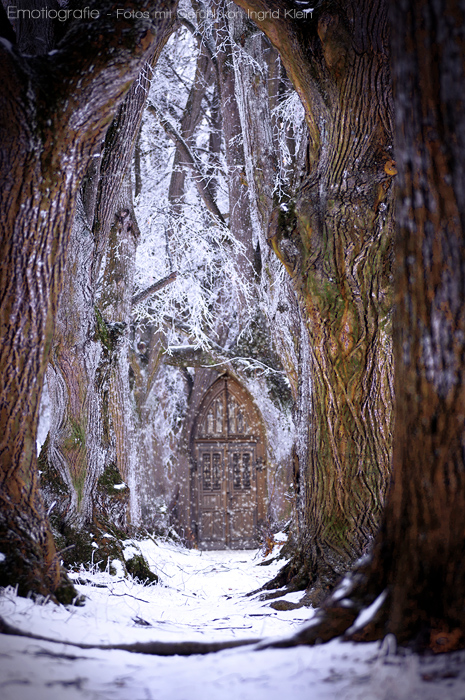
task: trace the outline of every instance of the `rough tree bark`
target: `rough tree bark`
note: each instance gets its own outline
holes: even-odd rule
[[[465,586],[465,423],[465,169],[465,111],[460,91],[465,87],[465,3],[461,0],[403,0],[391,3],[392,23],[392,57],[396,96],[396,152],[400,176],[397,216],[395,323],[394,327],[396,408],[393,459],[393,481],[374,558],[368,574],[368,588],[373,596],[386,589],[388,596],[376,620],[364,630],[367,639],[393,633],[401,643],[411,641],[439,652],[465,646],[465,615],[463,601]]]
[[[49,507],[55,502],[53,520],[77,530],[104,516],[104,512],[96,513],[96,501],[103,505],[96,488],[97,481],[107,466],[120,473],[122,479],[133,479],[128,470],[127,457],[133,447],[131,442],[127,442],[124,449],[118,435],[126,433],[125,422],[131,421],[131,412],[112,405],[111,399],[123,398],[121,393],[111,394],[109,384],[117,366],[122,370],[121,360],[128,362],[126,342],[119,342],[122,337],[127,339],[130,324],[133,275],[134,245],[125,253],[124,266],[119,275],[112,274],[111,266],[123,261],[118,251],[118,232],[124,247],[129,229],[120,225],[121,211],[132,211],[132,199],[123,181],[131,160],[149,88],[150,64],[154,63],[170,35],[175,18],[174,13],[162,39],[158,42],[121,106],[107,134],[101,154],[95,154],[83,180],[78,199],[78,206],[70,241],[70,253],[66,269],[67,283],[61,295],[49,366],[47,372],[52,412],[52,418],[48,440],[41,455],[42,487]],[[120,491],[118,498],[121,513],[112,524],[122,526],[128,521],[127,504]],[[115,335],[116,322],[121,324],[121,333]],[[138,230],[132,215],[132,234]],[[122,300],[121,286],[129,298]],[[111,305],[112,310],[108,318],[106,310]],[[114,421],[108,420],[112,409]]]
[[[370,641],[392,633],[400,644],[407,644],[419,650],[430,649],[437,653],[465,647],[465,563],[463,555],[465,540],[465,210],[465,109],[461,96],[465,83],[465,3],[461,0],[391,0],[392,56],[396,112],[396,155],[398,167],[395,304],[394,325],[395,379],[395,426],[393,438],[393,480],[372,560],[354,572],[352,586],[335,592],[313,624],[294,639],[291,643],[313,643],[345,632],[349,639]],[[375,602],[369,621],[357,623],[358,611]]]
[[[105,407],[111,424],[114,462],[125,483],[129,486],[131,495],[129,520],[133,526],[138,526],[140,519],[140,510],[138,494],[139,484],[137,477],[137,446],[134,434],[134,419],[129,382],[129,355],[130,325],[132,313],[133,282],[135,270],[135,255],[140,234],[132,203],[132,188],[129,173],[119,194],[116,218],[111,230],[104,280],[105,284],[99,305],[108,330],[108,339],[111,346],[106,348],[109,356],[108,399]]]
[[[237,4],[248,10],[249,17],[265,32],[279,52],[284,65],[304,105],[309,134],[308,163],[306,173],[292,202],[276,203],[269,226],[269,243],[292,277],[309,335],[311,383],[310,414],[306,420],[308,431],[297,454],[300,491],[299,555],[293,559],[284,574],[294,586],[313,585],[312,602],[318,602],[335,581],[366,549],[377,531],[390,469],[390,446],[392,397],[391,330],[392,179],[396,171],[392,154],[391,101],[388,35],[385,2],[321,2],[313,12],[304,13],[293,3],[238,0]]]
[[[165,2],[158,7],[167,11],[166,17],[124,20],[117,12],[121,5],[90,6],[96,12],[96,19],[74,24],[53,54],[33,58],[20,55],[7,41],[0,44],[2,84],[0,118],[1,146],[0,157],[1,189],[0,216],[1,284],[0,323],[3,342],[0,351],[0,445],[1,549],[5,557],[0,566],[1,585],[18,584],[20,593],[31,591],[46,594],[58,591],[61,578],[59,563],[38,488],[35,444],[39,401],[52,338],[58,297],[62,283],[78,187],[91,157],[98,149],[114,113],[153,47],[161,38],[175,3]],[[149,2],[141,4],[140,9],[150,9]]]

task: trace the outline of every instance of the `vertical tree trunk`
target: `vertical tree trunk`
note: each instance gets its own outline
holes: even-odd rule
[[[460,91],[465,85],[465,2],[458,0],[440,2],[404,0],[391,4],[393,33],[393,65],[397,110],[396,151],[400,174],[396,260],[395,362],[396,372],[396,415],[393,458],[394,477],[369,579],[372,597],[387,588],[388,596],[376,622],[364,630],[368,638],[391,632],[402,642],[412,641],[440,652],[465,646],[465,618],[463,602],[465,587],[464,539],[465,525],[465,305],[465,111]]]
[[[116,220],[111,230],[105,273],[105,286],[99,302],[99,307],[107,328],[111,345],[110,354],[108,396],[106,410],[111,421],[114,461],[123,480],[130,488],[130,507],[129,520],[134,527],[140,522],[139,482],[137,475],[137,447],[134,432],[135,428],[131,393],[129,385],[129,349],[136,247],[140,235],[132,204],[132,190],[129,172],[118,197]]]
[[[91,271],[94,247],[91,230],[93,213],[93,206],[90,210],[90,222],[83,204],[81,189],[70,239],[69,254],[66,267],[67,282],[61,294],[47,375],[51,408],[51,421],[48,438],[41,455],[41,484],[47,506],[52,509],[54,518],[58,517],[62,524],[78,529],[92,519],[92,496],[96,482],[102,470],[105,456],[102,443],[102,427],[100,399],[98,392],[96,372],[101,359],[102,345],[96,333],[95,304],[95,290],[91,280]]]
[[[172,21],[130,90],[109,130],[101,156],[94,158],[81,186],[78,211],[70,243],[70,256],[67,267],[68,282],[62,294],[48,373],[52,410],[52,420],[49,439],[45,446],[43,488],[49,507],[55,501],[55,519],[78,530],[95,519],[104,520],[110,509],[109,501],[102,513],[102,499],[96,491],[96,483],[105,468],[112,464],[125,480],[129,475],[128,461],[133,449],[131,430],[126,430],[125,423],[132,423],[125,395],[111,390],[115,382],[115,368],[123,372],[122,364],[128,363],[127,336],[130,323],[135,244],[121,256],[117,246],[124,246],[128,239],[126,225],[122,223],[121,214],[123,210],[132,211],[132,195],[123,181],[130,164],[148,93],[150,64],[155,62],[172,31]],[[115,515],[114,524],[123,525],[127,522],[126,506],[118,494],[116,505],[124,511]],[[105,306],[113,310],[108,318],[98,299],[103,294]],[[125,340],[122,344],[114,323],[122,323],[122,336]],[[133,242],[137,225],[131,216],[133,227],[130,236]],[[113,273],[118,265],[122,266],[118,274]],[[63,482],[69,493],[63,494]]]
[[[239,2],[274,43],[305,107],[310,140],[307,172],[293,201],[278,203],[271,217],[268,240],[289,273],[300,301],[309,337],[311,380],[310,412],[307,433],[300,444],[309,444],[308,459],[299,460],[301,510],[299,555],[291,564],[287,576],[294,576],[294,584],[311,583],[316,587],[312,600],[316,603],[335,581],[367,547],[377,530],[390,468],[390,444],[392,399],[390,322],[391,302],[390,285],[392,240],[392,178],[395,173],[392,152],[390,76],[386,10],[383,0],[376,2],[320,3],[317,9],[301,18],[286,15],[287,4],[276,3],[274,16],[258,12],[270,9],[268,2]]]
[[[0,351],[0,391],[2,398],[0,417],[0,542],[5,559],[0,563],[1,585],[18,584],[21,594],[29,590],[46,594],[57,590],[60,584],[60,568],[38,488],[35,448],[39,401],[52,338],[58,297],[62,284],[78,186],[92,156],[97,151],[113,115],[155,42],[159,42],[168,19],[132,21],[128,24],[100,7],[100,19],[86,22],[84,37],[81,23],[72,26],[65,41],[54,54],[34,59],[20,56],[4,43],[0,43],[2,90],[0,97],[0,172],[2,197],[0,203],[0,289],[0,321],[2,340]],[[167,12],[176,4],[165,3]]]
[[[460,88],[465,87],[465,3],[461,0],[391,0],[392,54],[396,112],[396,154],[399,171],[394,330],[395,372],[395,426],[393,438],[393,479],[372,560],[356,570],[351,591],[346,584],[342,604],[340,591],[326,602],[318,623],[303,631],[295,641],[309,643],[346,633],[350,639],[368,641],[394,634],[399,642],[420,650],[431,649],[437,653],[465,647],[465,564],[463,554],[465,539],[465,380],[465,170],[465,112]],[[359,611],[376,600],[368,622],[355,622]]]
[[[244,253],[238,256],[237,265],[245,279],[252,281],[253,277],[253,249],[251,231],[250,204],[247,190],[246,169],[240,118],[235,92],[235,73],[228,22],[225,16],[227,4],[220,1],[213,4],[219,17],[215,27],[215,38],[217,49],[217,57],[222,128],[224,141],[228,176],[229,206],[229,226],[234,235],[244,246]]]

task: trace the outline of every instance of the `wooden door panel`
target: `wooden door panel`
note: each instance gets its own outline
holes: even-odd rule
[[[208,549],[226,548],[226,528],[225,495],[226,486],[224,468],[224,445],[199,445],[199,463],[200,467],[199,482],[199,542]]]
[[[241,444],[229,444],[228,457],[229,470],[228,479],[229,484],[228,499],[228,518],[230,547],[255,547],[257,542],[256,522],[257,518],[256,513],[257,506],[255,464],[255,450],[253,446]]]
[[[208,494],[204,493],[202,499],[202,509],[215,509],[219,510],[223,507],[222,498],[221,499],[222,494],[220,493]]]
[[[202,510],[200,522],[200,536],[202,541],[207,545],[225,545],[225,530],[224,515],[222,511],[218,510]]]
[[[234,508],[228,511],[229,517],[231,546],[239,546],[246,547],[251,545],[254,546],[256,542],[255,529],[255,511],[251,508],[234,509]]]

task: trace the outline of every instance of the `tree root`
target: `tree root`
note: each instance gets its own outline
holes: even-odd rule
[[[0,617],[0,634],[19,636],[34,640],[59,644],[90,650],[94,649],[106,651],[119,650],[135,653],[162,656],[178,656],[203,655],[237,647],[255,645],[263,640],[257,639],[233,640],[218,642],[197,642],[193,641],[177,642],[162,642],[158,641],[148,642],[136,642],[128,644],[94,644],[64,641],[23,631],[16,627],[11,625]]]
[[[346,579],[325,602],[308,624],[294,635],[280,639],[251,639],[210,642],[187,641],[183,642],[136,642],[128,644],[86,644],[59,640],[23,631],[11,625],[0,617],[0,633],[4,634],[24,637],[40,641],[63,644],[81,649],[118,650],[160,656],[179,656],[203,655],[237,647],[249,646],[254,651],[275,648],[289,648],[302,645],[313,645],[339,638],[343,641],[366,642],[381,640],[394,632],[389,628],[390,596],[388,589],[377,596],[366,584],[360,571],[351,575],[350,591]],[[414,637],[412,629],[405,630],[405,637],[397,637],[397,643],[419,653],[430,652],[441,653],[465,649],[465,636],[462,629],[454,625],[439,621],[422,624]],[[375,602],[372,615],[368,619],[357,624],[360,613],[366,610]],[[299,608],[301,604],[290,604]]]

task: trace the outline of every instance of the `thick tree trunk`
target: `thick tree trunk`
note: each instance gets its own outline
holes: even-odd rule
[[[465,618],[463,602],[465,587],[464,537],[465,527],[465,307],[465,170],[465,112],[460,90],[465,87],[465,2],[458,0],[443,2],[403,0],[392,4],[392,28],[403,26],[403,32],[393,31],[393,62],[397,111],[396,152],[401,180],[398,195],[398,228],[396,254],[396,308],[395,319],[396,415],[393,458],[394,479],[369,579],[372,595],[387,589],[388,597],[376,625],[364,630],[369,637],[391,632],[402,642],[414,640],[439,652],[465,646]]]
[[[123,480],[130,488],[130,512],[126,515],[133,526],[137,526],[140,522],[139,481],[137,477],[137,446],[134,433],[134,414],[129,383],[129,348],[136,247],[140,235],[132,204],[132,189],[129,174],[120,192],[114,226],[111,230],[105,273],[105,286],[99,302],[99,307],[106,326],[111,347],[107,348],[109,357],[107,404],[104,408],[111,422],[114,461]]]
[[[257,14],[270,8],[266,2],[239,2],[275,44],[305,107],[310,140],[307,172],[295,197],[274,208],[268,234],[270,243],[290,274],[300,302],[309,337],[311,384],[310,400],[300,407],[311,412],[306,420],[307,434],[301,440],[302,453],[297,452],[300,490],[299,555],[288,568],[287,577],[294,576],[294,585],[312,584],[317,587],[311,600],[315,603],[372,541],[378,526],[390,469],[390,444],[392,399],[390,322],[391,302],[390,285],[392,238],[392,178],[395,173],[392,152],[390,79],[386,10],[384,1],[375,2],[320,3],[315,11],[297,19],[284,3],[276,3],[275,16]]]
[[[120,225],[122,209],[132,210],[132,193],[122,183],[130,164],[149,88],[150,63],[155,63],[172,30],[174,14],[162,40],[157,44],[127,96],[109,130],[101,157],[96,154],[81,185],[78,210],[70,242],[70,255],[67,266],[68,283],[62,293],[48,373],[52,411],[52,420],[45,458],[47,465],[42,481],[47,504],[54,504],[54,523],[79,529],[95,520],[108,519],[111,497],[101,513],[102,500],[100,490],[96,490],[97,481],[107,467],[119,471],[123,480],[128,476],[127,461],[133,447],[132,440],[121,441],[117,435],[126,434],[125,422],[131,422],[131,412],[117,402],[122,398],[121,392],[111,392],[114,368],[128,362],[126,343],[114,342],[106,324],[120,323],[129,330],[133,287],[134,245],[121,256],[118,246],[126,243],[126,227]],[[126,505],[118,492],[115,506],[123,510],[119,513],[114,512],[113,525],[127,525]],[[108,317],[98,300],[103,295],[106,305],[119,309]],[[119,264],[126,266],[116,276],[111,269]],[[102,271],[102,263],[105,259],[107,270]],[[62,483],[67,486],[67,494],[63,493]],[[109,424],[110,414],[114,414],[114,420]],[[132,216],[134,234],[137,228]],[[60,480],[53,479],[57,472]]]
[[[1,548],[5,558],[0,565],[1,585],[19,583],[21,593],[31,590],[45,594],[57,590],[60,580],[59,564],[38,490],[35,448],[39,401],[52,338],[58,296],[62,284],[78,186],[92,156],[99,148],[110,120],[154,43],[160,41],[168,19],[123,21],[117,17],[110,2],[97,20],[73,24],[64,42],[54,54],[34,59],[21,56],[4,44],[0,45],[2,87],[0,111],[1,152],[0,253],[3,259],[0,269],[1,307],[0,392],[2,396],[0,423],[0,492],[2,503],[0,522]],[[165,10],[174,9],[175,3],[165,4]]]
[[[58,518],[61,524],[79,529],[92,519],[92,496],[96,482],[104,464],[101,411],[96,374],[101,359],[102,347],[96,332],[95,305],[95,290],[91,282],[91,270],[94,247],[91,234],[92,210],[90,224],[80,194],[70,241],[70,249],[66,267],[67,282],[61,294],[47,376],[51,408],[51,421],[48,439],[41,455],[41,485],[47,506],[52,509],[53,520]]]
[[[345,581],[344,591],[338,591],[326,602],[317,622],[303,631],[291,643],[315,643],[344,633],[349,639],[370,641],[393,633],[401,644],[407,644],[419,650],[430,649],[437,653],[465,647],[465,562],[463,557],[465,538],[465,306],[465,110],[461,96],[465,83],[465,3],[461,0],[391,0],[392,54],[396,111],[396,154],[399,171],[394,330],[395,373],[395,426],[393,438],[393,480],[372,560],[354,572],[351,590]],[[368,621],[357,622],[358,612],[375,601]]]

